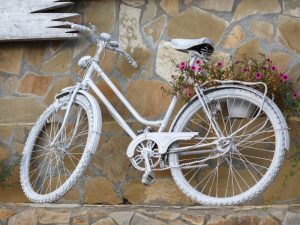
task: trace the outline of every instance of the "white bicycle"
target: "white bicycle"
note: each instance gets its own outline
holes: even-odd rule
[[[54,103],[49,106],[39,118],[30,133],[26,142],[21,163],[21,184],[26,195],[32,202],[53,202],[64,195],[84,172],[97,148],[101,132],[102,121],[100,108],[96,100],[89,92],[90,88],[100,99],[118,123],[132,139],[127,149],[127,154],[136,170],[145,171],[141,181],[148,186],[155,181],[154,171],[170,169],[174,180],[183,193],[198,203],[206,205],[232,205],[241,204],[261,194],[272,181],[277,174],[284,158],[285,150],[289,148],[289,136],[287,124],[281,112],[272,100],[266,96],[266,90],[262,93],[250,87],[253,83],[245,83],[233,81],[218,81],[220,85],[206,89],[202,86],[195,86],[196,95],[181,109],[166,132],[166,128],[178,98],[174,96],[167,111],[162,119],[157,121],[150,121],[141,117],[105,74],[98,64],[100,58],[105,49],[122,53],[132,66],[138,67],[130,55],[121,49],[117,41],[111,41],[111,36],[105,32],[97,36],[94,28],[71,23],[73,29],[89,35],[96,41],[98,47],[94,57],[84,56],[79,61],[79,65],[86,70],[83,79],[74,86],[63,89],[55,98]],[[104,80],[137,120],[146,127],[142,133],[138,134],[134,132],[97,87],[93,81],[93,76],[95,72]],[[191,56],[190,63],[193,64],[198,57],[206,61],[214,51],[212,43],[206,38],[199,39],[178,39],[172,40],[172,44],[175,49],[188,52]]]

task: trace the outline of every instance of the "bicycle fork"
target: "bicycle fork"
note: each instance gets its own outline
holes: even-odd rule
[[[69,115],[71,107],[74,101],[75,97],[77,94],[81,86],[81,84],[79,83],[77,83],[74,89],[71,93],[72,93],[66,109],[66,112],[61,126],[59,130],[56,135],[52,141],[50,146],[53,146],[54,144],[60,136],[67,122]],[[76,123],[76,126],[77,128],[77,124]],[[77,119],[76,122],[77,123]]]

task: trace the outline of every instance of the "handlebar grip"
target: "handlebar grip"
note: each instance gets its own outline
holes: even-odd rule
[[[128,63],[135,68],[139,67],[138,66],[136,62],[131,56],[131,55],[124,51],[124,55]]]
[[[92,30],[89,28],[85,26],[77,24],[73,24],[72,23],[71,28],[85,33],[92,33]]]

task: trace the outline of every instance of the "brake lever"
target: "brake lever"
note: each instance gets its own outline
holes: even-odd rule
[[[95,33],[98,31],[96,26],[90,23],[89,22],[89,26],[91,30]]]

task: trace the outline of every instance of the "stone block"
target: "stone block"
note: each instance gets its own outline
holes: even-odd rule
[[[69,224],[70,219],[71,215],[71,211],[62,209],[63,210],[54,210],[56,211],[49,209],[41,209],[37,211],[39,220],[40,223],[45,224]]]
[[[197,216],[185,214],[182,214],[181,217],[183,220],[187,221],[192,224],[197,225],[204,225],[205,220],[205,216],[200,216],[202,215]]]
[[[299,223],[300,217],[299,213],[291,212],[287,212],[287,213],[283,221],[282,225],[298,225]]]
[[[145,4],[145,0],[123,0],[121,1],[131,6],[135,7],[139,7]]]
[[[38,74],[31,72],[26,72],[26,73],[22,79],[20,81],[18,89],[18,92],[22,94],[32,94],[41,96],[45,95],[48,90],[49,86],[53,79],[53,77],[49,76],[39,76]]]
[[[143,215],[139,213],[136,213],[133,218],[131,224],[132,225],[142,225],[140,224],[147,225],[167,225],[167,224],[159,220],[151,218],[147,216]]]
[[[118,182],[123,182],[128,172],[128,168],[130,164],[130,161],[126,154],[127,148],[131,140],[128,136],[121,136],[112,136],[108,142],[104,143],[101,147],[95,154],[93,158],[92,164],[97,168],[103,171],[108,179],[113,183]]]
[[[16,212],[10,209],[6,208],[1,208],[0,211],[0,220],[6,219],[14,215]]]
[[[137,73],[139,69],[143,67],[149,60],[151,56],[151,52],[143,42],[143,39],[140,31],[139,24],[139,20],[141,13],[141,9],[128,6],[121,4],[120,8],[119,29],[119,39],[120,47],[128,52],[138,64],[138,68],[133,68],[127,61],[124,56],[119,56],[117,66],[121,74],[126,77],[129,78],[133,76],[133,74]]]
[[[210,39],[215,43],[217,43],[227,28],[228,26],[228,22],[221,18],[209,13],[195,7],[189,7],[177,16],[171,18],[167,27],[167,35],[171,38],[193,38],[206,37]]]
[[[16,76],[12,76],[14,77],[11,77],[7,79],[3,82],[2,87],[4,94],[4,96],[9,96],[15,93],[18,86],[19,81],[17,77],[16,79]]]
[[[104,58],[99,61],[101,61],[100,66],[103,71],[107,74],[111,73],[115,67],[115,63],[117,59],[117,53],[113,51],[107,50],[106,49],[104,56]],[[97,48],[98,47],[94,44],[95,45],[91,46],[85,54],[93,57],[95,55]]]
[[[300,165],[295,166],[293,162],[289,160],[285,160],[280,170],[279,169],[279,173],[270,186],[263,194],[263,196],[264,204],[268,204],[276,202],[287,201],[292,201],[297,198],[300,194],[300,190],[296,188],[295,187],[300,184],[300,175],[299,168],[300,170]],[[295,149],[290,149],[290,151],[295,151]]]
[[[261,1],[253,0],[242,0],[238,5],[235,11],[234,16],[234,20],[239,20],[248,16],[251,15],[258,13],[265,14],[274,13],[278,13],[282,10],[281,9],[280,5],[277,0],[259,0]]]
[[[300,2],[297,0],[283,0],[283,14],[289,16],[291,16],[300,17]]]
[[[44,98],[44,102],[48,105],[51,105],[49,104],[53,103],[55,95],[60,93],[62,89],[66,87],[75,85],[75,81],[74,83],[71,77],[65,77],[63,78],[55,81],[55,82],[51,87],[47,94]]]
[[[160,6],[167,14],[171,16],[175,16],[178,15],[179,9],[179,4],[178,0],[161,0],[160,2]]]
[[[233,6],[234,2],[234,0],[224,0],[220,1],[216,0],[202,0],[201,2],[200,0],[199,6],[200,8],[212,10],[219,11],[228,11],[228,12],[232,11]]]
[[[156,0],[148,0],[148,3],[146,4],[146,8],[144,12],[143,13],[142,19],[141,22],[144,23],[145,23],[152,20],[156,15],[157,11],[157,7],[155,1]]]
[[[122,187],[123,193],[124,198],[128,200],[131,204],[142,204],[145,198],[145,193],[146,187],[140,181],[136,181],[132,180],[131,181]]]
[[[230,223],[228,224],[237,225],[241,224],[246,225],[253,225],[260,224],[261,218],[257,216],[253,216],[250,214],[251,215],[238,216],[230,215],[226,217],[226,220]]]
[[[134,214],[134,212],[114,212],[109,215],[109,217],[110,217],[119,225],[130,225],[130,223]]]
[[[85,217],[81,217],[78,216],[74,217],[72,221],[72,225],[89,225],[88,219]]]
[[[102,80],[98,81],[100,82],[96,82],[96,85],[106,97],[115,108],[120,114],[123,118],[127,119],[129,115],[129,113],[128,111],[123,104],[119,99],[114,93],[110,87]],[[102,118],[103,122],[109,122],[114,121],[113,117],[111,115],[104,104],[102,102],[92,91],[92,94],[97,100],[99,102],[102,115]],[[117,79],[113,78],[110,78],[114,85],[121,91],[121,87]]]
[[[227,48],[236,48],[244,38],[245,36],[245,35],[240,25],[235,25],[223,41],[222,43],[222,47]]]
[[[227,67],[231,65],[232,63],[232,59],[231,61],[232,56],[228,53],[217,51],[215,51],[212,56],[211,58],[211,62],[216,64],[217,63],[222,62],[224,67]]]
[[[10,142],[13,138],[13,136],[15,132],[16,125],[7,124],[3,125],[4,124],[0,125],[0,140],[3,142]]]
[[[260,225],[281,225],[281,223],[269,216],[267,217],[266,217],[262,219],[261,220],[259,224]]]
[[[19,175],[18,173],[15,177],[15,178],[10,177],[4,182],[2,182],[2,185],[5,185],[5,187],[0,187],[0,202],[5,203],[9,202],[12,203],[17,203],[24,202],[22,203],[29,202],[29,201],[25,196],[21,187],[21,184],[18,182],[11,182],[10,178],[11,179],[19,179]]]
[[[33,69],[38,70],[43,62],[44,56],[45,51],[48,46],[48,43],[40,42],[36,42],[38,43],[29,43],[25,48],[24,57],[25,55],[25,60]]]
[[[297,52],[298,53],[300,53],[300,41],[299,37],[300,29],[300,18],[295,18],[284,16],[280,16],[279,19],[279,24],[278,28],[279,34],[279,38],[282,43],[283,44],[287,47]]]
[[[73,186],[63,197],[63,200],[65,200],[73,202],[79,202],[80,200],[80,194],[77,188],[75,187],[77,186]]]
[[[290,60],[290,56],[287,54],[283,52],[277,51],[272,51],[269,56],[271,60],[276,66],[279,72],[283,72],[286,71],[287,68]]]
[[[171,80],[171,76],[177,73],[176,70],[176,66],[173,62],[177,63],[178,64],[182,61],[188,61],[189,57],[188,54],[184,53],[178,51],[173,48],[172,47],[170,42],[162,41],[159,44],[157,52],[155,68],[156,68],[156,72],[159,76],[165,80],[170,82]]]
[[[208,221],[207,221],[206,225],[234,225],[231,222],[221,216],[217,215],[212,215]]]
[[[103,32],[109,33],[113,31],[115,23],[116,23],[116,1],[106,0],[102,0],[100,1],[90,1],[88,6],[84,9],[84,23],[86,24],[91,23],[95,25],[97,27],[98,31]]]
[[[69,48],[67,48],[59,52],[50,58],[50,59],[43,63],[43,64],[40,70],[41,73],[49,75],[57,75],[66,74],[70,72],[71,56],[71,49]]]
[[[190,198],[186,197],[176,185],[172,179],[157,179],[155,183],[149,187],[147,187],[144,194],[144,198],[143,202],[149,204],[160,204],[164,205],[168,204],[175,205],[191,205],[194,203],[193,202]]]
[[[101,219],[93,223],[92,225],[118,225],[110,218],[103,218],[105,219]]]
[[[162,32],[165,27],[167,20],[167,16],[163,15],[154,20],[148,25],[144,27],[144,31],[147,36],[150,40],[153,45],[156,45],[161,36]]]
[[[262,48],[261,48],[259,43],[257,39],[254,39],[240,46],[236,51],[236,59],[239,60],[243,58],[243,56],[245,56],[251,58],[258,59],[262,56],[259,55],[263,53],[263,52]]]
[[[138,112],[143,116],[147,118],[155,118],[164,114],[168,108],[169,104],[171,100],[171,96],[163,95],[161,88],[169,88],[165,84],[159,81],[151,80],[147,81],[143,80],[138,80],[134,81],[130,81],[126,89],[129,101]]]
[[[38,216],[34,209],[29,209],[15,215],[9,218],[8,223],[8,225],[37,225],[38,223]]]
[[[289,79],[296,84],[295,85],[295,86],[297,90],[300,90],[300,82],[296,83],[298,78],[300,77],[300,63],[296,64],[294,67],[293,66],[289,72]]]
[[[122,199],[118,197],[116,193],[113,189],[112,183],[106,178],[104,177],[96,177],[98,178],[93,178],[85,180],[85,184],[84,188],[85,192],[85,200],[84,198],[85,203],[92,204],[98,203],[107,204],[118,204],[122,203]]]
[[[0,162],[4,160],[8,159],[9,153],[8,155],[8,150],[2,146],[0,146]]]
[[[1,98],[0,101],[0,105],[4,105],[7,107],[1,107],[0,110],[0,123],[30,123],[35,122],[38,116],[44,111],[45,107],[44,105],[39,102],[36,98],[30,97],[23,98],[19,97],[13,97],[9,98]]]
[[[258,38],[264,39],[270,42],[272,40],[273,34],[273,25],[270,23],[263,21],[254,20],[253,22],[252,20],[251,27],[252,33]]]
[[[91,43],[84,35],[81,35],[77,38],[73,52],[73,59],[75,59],[77,57],[82,55],[82,52],[86,51],[92,44],[96,44],[95,43]],[[92,53],[95,54],[95,51]]]
[[[17,75],[19,74],[21,69],[23,56],[23,52],[24,52],[23,48],[18,45],[14,45],[5,43],[2,43],[0,46],[0,71],[3,72],[12,74]]]

